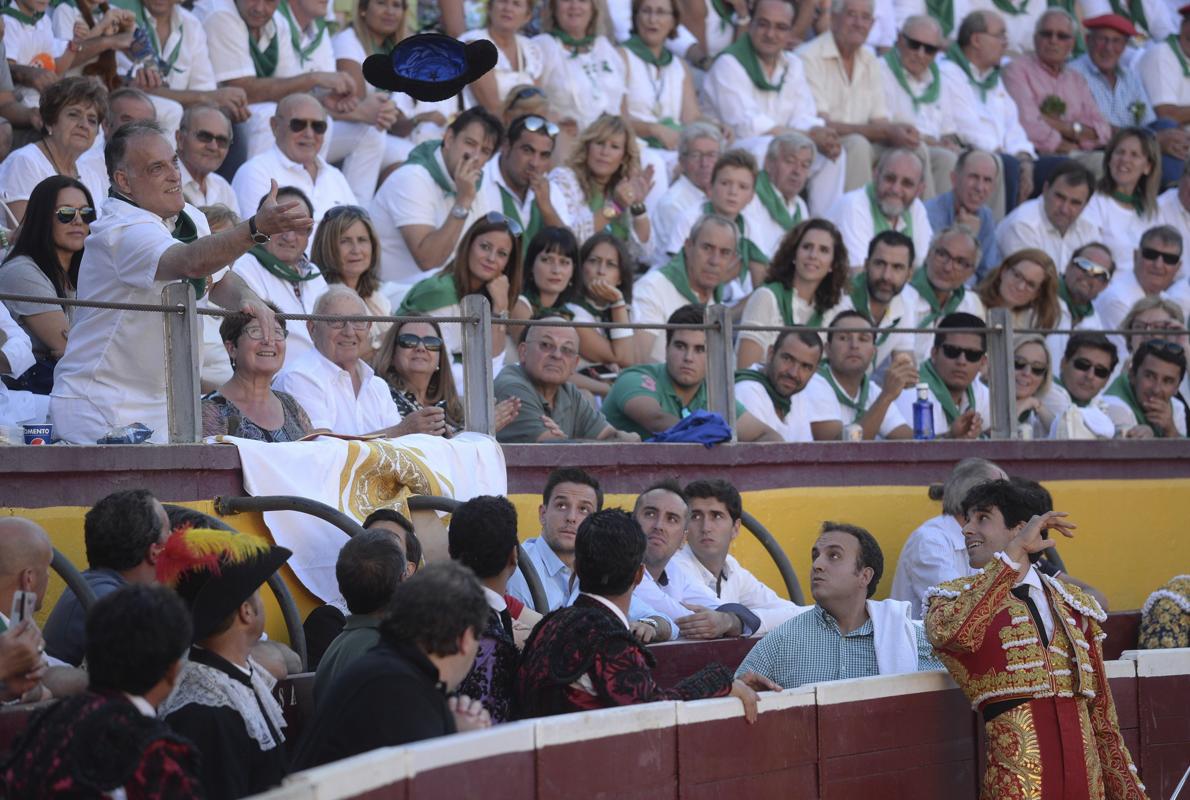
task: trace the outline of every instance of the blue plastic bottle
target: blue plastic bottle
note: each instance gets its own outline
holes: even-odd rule
[[[913,435],[916,440],[931,440],[935,438],[933,419],[933,404],[929,397],[928,383],[920,383],[916,385],[917,398],[913,406]]]

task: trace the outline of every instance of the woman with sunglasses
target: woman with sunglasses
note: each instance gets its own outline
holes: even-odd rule
[[[1049,351],[1043,338],[1037,334],[1015,337],[1014,364],[1016,408],[1018,415],[1018,425],[1028,425],[1033,439],[1048,438],[1055,415],[1056,410],[1052,402],[1048,402],[1053,381],[1052,366]]]
[[[202,399],[203,436],[225,435],[265,442],[294,442],[311,432],[312,425],[305,410],[292,395],[272,388],[273,380],[285,362],[288,331],[284,320],[278,316],[271,341],[266,344],[259,320],[245,314],[234,314],[224,318],[220,326],[220,334],[233,367],[233,376],[216,391]],[[269,303],[275,312],[280,310]]]
[[[681,20],[679,3],[675,0],[632,0],[632,36],[622,44],[627,70],[627,116],[637,134],[645,139],[651,147],[675,152],[678,148],[680,127],[697,119],[701,114],[691,74],[683,59],[677,58],[666,48],[667,41],[676,38]],[[708,21],[708,27],[714,27],[714,21]]]
[[[1122,128],[1112,136],[1104,151],[1103,176],[1082,214],[1100,231],[1100,240],[1107,244],[1120,270],[1132,270],[1135,245],[1147,229],[1159,224],[1157,198],[1161,183],[1161,160],[1160,149],[1154,133],[1142,128]]]
[[[481,105],[495,115],[500,115],[506,95],[516,86],[527,84],[536,85],[543,77],[543,61],[542,54],[537,44],[519,32],[531,19],[534,0],[489,0],[487,27],[467,31],[458,40],[465,42],[487,39],[496,44],[498,55],[496,66],[464,89],[464,100],[466,107]]]
[[[364,301],[370,314],[381,317],[390,316],[392,309],[391,300],[380,290],[381,282],[379,271],[380,244],[367,210],[357,206],[344,205],[332,208],[323,218],[316,231],[311,250],[311,259],[321,271],[327,285],[343,284],[356,291]],[[361,344],[361,358],[369,361],[393,323],[387,322],[373,322],[370,334]]]
[[[976,292],[986,309],[1007,308],[1012,311],[1015,328],[1053,330],[1063,318],[1058,291],[1060,279],[1052,259],[1043,251],[1036,249],[1025,249],[1012,254],[990,273],[977,288]]]
[[[610,233],[600,232],[588,239],[579,252],[579,272],[573,300],[568,307],[575,321],[629,323],[634,270],[634,263],[624,243]],[[632,366],[636,363],[632,329],[578,328],[580,358],[577,371],[573,379],[577,385],[599,396],[606,396],[620,369]]]
[[[578,130],[586,128],[603,114],[620,115],[624,113],[625,84],[625,62],[612,41],[600,33],[601,6],[597,0],[548,0],[548,14],[543,15],[543,32],[533,40],[540,50],[545,68],[540,83],[548,94],[555,113],[563,120],[573,120]]]
[[[86,186],[75,178],[56,175],[41,181],[29,196],[25,219],[17,239],[0,269],[0,292],[50,298],[73,298],[89,226],[96,218],[91,195]],[[54,365],[65,351],[73,307],[18,301],[4,301],[9,313],[31,339],[36,364],[18,378],[4,380],[10,387],[48,395],[52,389]]]

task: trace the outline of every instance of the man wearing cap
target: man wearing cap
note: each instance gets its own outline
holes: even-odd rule
[[[157,709],[160,717],[197,746],[202,757],[201,780],[207,798],[237,798],[260,792],[280,783],[287,771],[283,713],[272,693],[276,680],[248,654],[264,632],[265,615],[259,587],[291,557],[292,551],[247,534],[194,528],[173,533],[158,560],[158,580],[174,587],[190,609],[193,627],[193,646],[175,692]]]

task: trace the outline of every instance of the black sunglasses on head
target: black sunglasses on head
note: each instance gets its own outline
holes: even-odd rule
[[[84,223],[89,225],[96,220],[96,213],[94,208],[87,206],[81,207],[63,206],[55,209],[55,214],[59,222],[63,224],[71,224],[80,214]]]
[[[978,363],[985,355],[986,351],[981,349],[970,349],[948,344],[942,344],[941,349],[945,357],[951,360],[955,360],[959,359],[960,355],[964,357],[968,363]]]
[[[1040,367],[1031,365],[1025,359],[1014,359],[1014,369],[1017,371],[1021,371],[1027,369],[1036,377],[1041,377],[1045,375],[1049,368],[1042,366]]]
[[[428,352],[440,352],[443,346],[443,340],[435,335],[420,336],[406,333],[404,334],[399,334],[397,338],[397,343],[400,348],[407,349],[416,349],[419,345],[424,347]]]
[[[940,48],[934,45],[914,39],[904,34],[900,34],[910,50],[923,51],[929,56],[934,56],[939,52]]]
[[[315,134],[321,135],[326,133],[328,123],[324,120],[292,118],[288,122],[288,126],[291,132],[295,133],[299,133],[310,127]]]
[[[1106,366],[1095,364],[1088,359],[1082,357],[1078,357],[1071,360],[1071,365],[1076,371],[1083,372],[1092,371],[1097,378],[1102,379],[1108,378],[1112,371]]]
[[[1151,352],[1166,352],[1175,355],[1182,354],[1184,350],[1183,346],[1177,343],[1162,339],[1150,339],[1142,344],[1140,349],[1147,348]]]

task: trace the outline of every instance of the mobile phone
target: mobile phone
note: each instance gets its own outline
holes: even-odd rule
[[[36,603],[36,595],[32,592],[19,590],[14,593],[10,617],[10,627],[15,626],[26,619],[32,619],[35,611]]]

